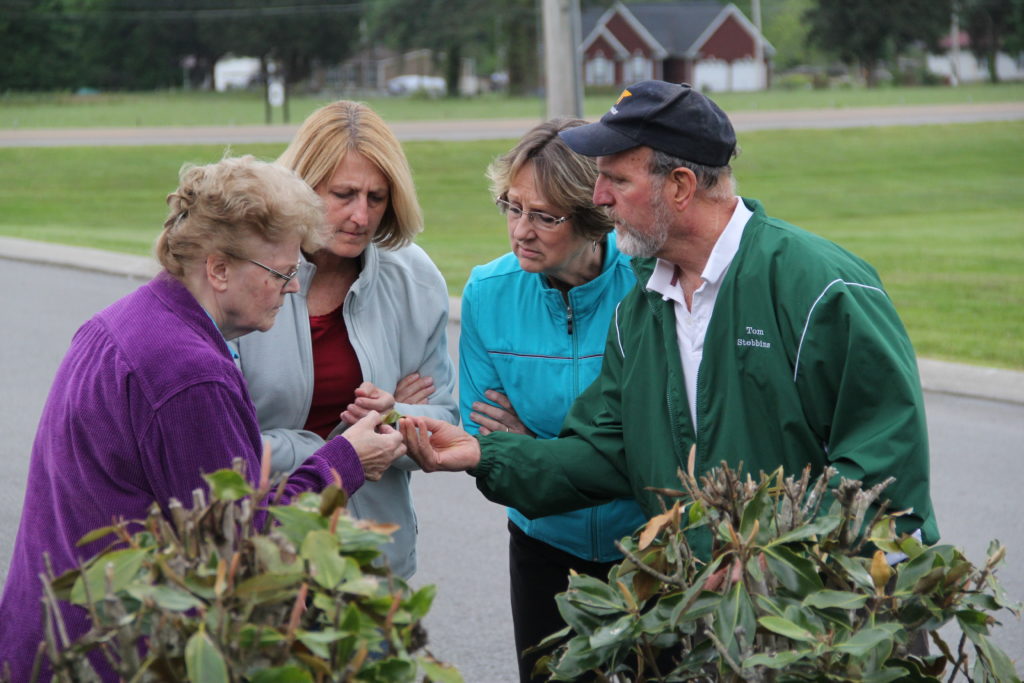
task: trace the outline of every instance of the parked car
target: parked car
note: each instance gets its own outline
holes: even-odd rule
[[[403,95],[423,92],[432,96],[439,96],[446,93],[446,81],[440,77],[407,74],[391,78],[386,84],[387,92],[392,95]]]

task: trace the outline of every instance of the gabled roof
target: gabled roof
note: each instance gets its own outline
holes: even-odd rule
[[[653,52],[661,58],[668,56],[695,56],[702,45],[725,19],[732,14],[754,35],[758,34],[755,26],[732,4],[724,5],[714,0],[693,0],[688,2],[623,4],[619,1],[606,10],[591,7],[581,15],[581,23],[584,49],[599,36],[609,37],[604,24],[616,13],[620,14],[651,46]],[[775,50],[764,40],[765,53],[771,54]]]

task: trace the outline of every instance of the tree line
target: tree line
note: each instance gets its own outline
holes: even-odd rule
[[[211,84],[213,65],[226,54],[257,56],[280,67],[289,83],[305,80],[316,66],[338,64],[368,46],[385,45],[400,50],[430,48],[454,94],[463,57],[474,57],[481,71],[507,71],[512,92],[532,92],[539,82],[539,0],[280,0],[0,0],[0,92],[64,90],[88,86],[106,90],[138,90]],[[988,61],[993,76],[996,52],[1024,50],[1024,0],[761,0],[765,36],[777,46],[776,65],[787,66],[813,59],[836,59],[872,74],[877,66],[897,58],[911,43],[933,45],[948,32],[954,10],[963,29],[969,32],[973,52]],[[580,0],[582,8],[610,6],[612,0]],[[736,4],[750,16],[751,0],[736,0]]]

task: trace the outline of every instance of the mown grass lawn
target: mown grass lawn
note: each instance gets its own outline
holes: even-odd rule
[[[1024,122],[836,130],[750,132],[741,136],[742,153],[734,165],[742,195],[762,200],[768,212],[834,240],[875,264],[905,321],[920,356],[1024,370],[1024,214]],[[220,146],[0,149],[0,234],[143,254],[148,252],[165,214],[164,196],[174,189],[181,162],[213,162],[225,152]],[[490,201],[483,172],[488,162],[508,148],[512,141],[485,141],[465,143],[407,142],[427,226],[419,240],[443,270],[453,294],[459,294],[471,267],[507,251],[504,223]],[[274,158],[282,145],[236,145],[231,152]]]
[[[0,129],[70,127],[241,125],[265,124],[265,109],[261,92],[160,92],[78,95],[67,93],[25,94],[0,94]],[[825,90],[775,90],[747,93],[711,93],[712,97],[727,111],[910,105],[1014,101],[1024,100],[1024,83],[972,84],[957,88],[929,87],[840,88]],[[473,98],[370,97],[364,99],[388,121],[413,120],[503,118],[544,118],[546,103],[539,97],[508,97],[497,93]],[[290,100],[290,123],[298,124],[312,111],[342,95],[332,94],[319,96],[297,95]],[[614,100],[616,92],[608,90],[586,96],[583,109],[587,118],[598,118]],[[274,110],[272,123],[283,123],[283,112]]]

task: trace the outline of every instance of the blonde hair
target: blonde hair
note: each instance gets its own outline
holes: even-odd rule
[[[377,167],[389,182],[389,201],[380,225],[374,235],[373,242],[383,248],[394,249],[408,245],[416,234],[422,230],[423,221],[408,161],[400,144],[390,129],[376,113],[364,104],[352,101],[342,100],[327,105],[313,112],[303,123],[291,143],[278,159],[278,163],[296,171],[314,190],[329,179],[348,152],[359,152]]]
[[[277,164],[257,160],[250,155],[228,158],[209,165],[185,165],[180,169],[178,189],[167,196],[169,213],[154,248],[155,256],[164,269],[177,278],[182,280],[187,264],[196,262],[215,251],[242,257],[247,241],[254,237],[276,244],[296,235],[304,241],[321,230],[324,220],[322,200],[295,173]]]
[[[569,212],[573,231],[587,240],[598,241],[615,227],[605,210],[593,204],[593,191],[597,176],[596,160],[573,152],[558,135],[560,131],[586,124],[584,120],[561,117],[539,124],[525,134],[514,148],[494,161],[487,169],[487,175],[491,183],[491,191],[495,199],[505,199],[515,176],[527,163],[532,163],[538,191],[549,201]]]

